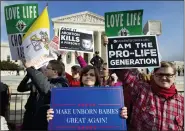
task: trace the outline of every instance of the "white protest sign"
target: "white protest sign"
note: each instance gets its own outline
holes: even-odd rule
[[[49,51],[48,47],[49,41],[48,43],[49,37],[49,33],[48,29],[39,29],[34,32],[30,33],[30,35],[24,40],[23,41],[24,52],[25,58],[27,60],[31,60],[37,57],[39,57],[43,55],[43,54],[48,55],[49,55]]]
[[[94,52],[94,44],[93,31],[91,31],[79,29],[65,27],[61,27],[60,29],[59,36],[59,50],[61,50],[76,51],[90,53]]]
[[[13,60],[17,60],[21,58],[24,58],[25,57],[24,53],[24,49],[25,48],[21,47],[22,43],[22,38],[24,34],[22,33],[16,33],[14,34],[10,34],[8,35],[9,45],[11,53],[12,58]]]
[[[36,70],[37,69],[38,69],[42,67],[47,65],[49,61],[54,59],[54,57],[45,55],[41,55],[40,57],[37,57],[31,60],[28,60],[27,63],[28,66],[34,66]]]

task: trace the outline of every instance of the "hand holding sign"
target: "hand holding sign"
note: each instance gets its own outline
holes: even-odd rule
[[[122,118],[127,119],[128,118],[127,111],[127,107],[123,107],[120,114]]]
[[[108,43],[108,37],[106,36],[103,37],[103,43],[105,47]]]
[[[27,61],[25,59],[21,59],[22,62],[25,68],[28,68],[32,66],[33,65],[29,65]]]
[[[53,119],[54,115],[53,117],[54,112],[53,109],[48,109],[47,112],[47,120],[48,122]]]
[[[81,56],[81,53],[76,51],[75,52],[76,59],[78,56]]]

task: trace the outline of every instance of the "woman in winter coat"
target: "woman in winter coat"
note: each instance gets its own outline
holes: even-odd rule
[[[82,69],[80,77],[80,81],[81,87],[88,87],[90,88],[96,86],[101,86],[101,83],[99,73],[97,69],[91,65],[88,65]],[[54,112],[53,109],[49,109],[47,112],[47,119],[48,121],[53,119],[54,115],[53,116]],[[122,111],[122,116],[123,118],[127,118],[127,109],[125,106]]]

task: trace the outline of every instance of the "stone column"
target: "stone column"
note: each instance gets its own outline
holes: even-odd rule
[[[90,64],[90,61],[93,57],[93,53],[88,53],[88,64]]]
[[[54,35],[57,36],[58,36],[58,28],[54,28]]]
[[[104,61],[105,64],[107,61],[107,50],[106,46],[103,45],[103,39],[101,39],[101,43],[102,41],[101,46],[101,53],[102,51],[101,56]],[[104,32],[101,33],[104,34]]]
[[[95,33],[95,51],[99,51],[99,56],[101,57],[102,52],[101,51],[101,43],[102,45],[101,40],[101,33],[102,32],[98,31],[96,32]]]
[[[75,52],[71,52],[71,63],[70,63],[72,66],[76,64],[75,61],[76,57],[75,56]]]
[[[66,62],[67,59],[66,58],[67,53],[64,53],[62,56],[62,62],[65,64],[67,64],[67,60]]]

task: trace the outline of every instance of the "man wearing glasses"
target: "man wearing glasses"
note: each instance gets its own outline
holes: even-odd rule
[[[129,131],[166,131],[171,130],[175,131],[180,130],[184,130],[184,96],[178,93],[176,87],[174,83],[176,78],[177,69],[173,63],[163,61],[158,69],[156,67],[151,75],[151,79],[149,83],[139,78],[141,75],[137,69],[120,69],[114,71],[123,84],[123,87],[129,89],[128,95],[132,98],[127,103],[132,107],[128,112],[128,117],[129,121],[127,126]],[[108,38],[104,37],[104,45],[108,44]],[[121,110],[121,116],[123,116]]]
[[[42,73],[42,72],[35,69],[34,70],[34,65],[30,66],[24,61],[23,60],[23,65],[25,66],[27,73],[27,75],[31,80],[39,94],[39,96],[36,105],[37,108],[36,111],[33,121],[33,130],[47,130],[48,123],[46,117],[46,112],[49,108],[51,93],[51,88],[57,88],[64,87],[68,87],[68,82],[66,78],[64,77],[65,71],[65,67],[63,63],[61,61],[57,60],[51,60],[47,66],[46,67],[45,71]]]

